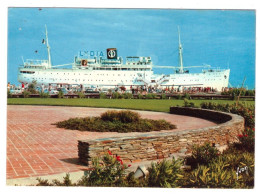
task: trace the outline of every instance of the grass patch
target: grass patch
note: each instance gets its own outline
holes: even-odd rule
[[[159,100],[153,99],[74,99],[42,98],[8,98],[7,101],[8,105],[36,105],[59,106],[63,106],[86,107],[91,107],[114,108],[128,109],[139,110],[144,110],[164,112],[169,112],[169,106],[183,106],[183,100],[177,100],[157,99]],[[232,104],[236,102],[232,100],[192,100],[195,106],[199,106],[203,102],[212,102],[222,104]],[[245,104],[250,105],[254,105],[256,101],[245,101]]]
[[[86,131],[105,132],[117,132],[121,133],[132,132],[145,132],[165,130],[175,129],[176,126],[164,120],[160,120],[142,119],[138,113],[126,110],[127,111],[108,111],[102,114],[101,117],[95,117],[75,118],[71,118],[71,119],[55,123],[56,127],[74,130]]]

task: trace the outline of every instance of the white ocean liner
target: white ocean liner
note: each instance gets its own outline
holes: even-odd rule
[[[129,89],[132,86],[144,86],[172,87],[180,89],[186,87],[209,87],[219,91],[223,90],[223,88],[228,87],[229,79],[230,69],[213,69],[208,66],[207,68],[200,73],[190,73],[185,69],[193,67],[184,67],[182,57],[182,47],[180,39],[180,32],[179,35],[179,67],[153,65],[151,57],[137,57],[133,56],[127,57],[125,64],[122,57],[117,57],[117,52],[116,48],[111,48],[107,49],[107,58],[105,59],[99,56],[89,57],[85,57],[80,55],[76,56],[73,63],[68,65],[72,65],[72,69],[64,68],[56,68],[65,65],[52,66],[50,51],[48,40],[47,27],[46,29],[46,42],[48,53],[48,60],[33,60],[27,59],[19,69],[18,78],[18,82],[30,83],[35,80],[38,85],[48,85],[51,83],[74,85],[92,86],[108,88],[113,88],[117,86],[124,86]],[[175,69],[174,73],[169,75],[161,74],[154,74],[153,67]]]

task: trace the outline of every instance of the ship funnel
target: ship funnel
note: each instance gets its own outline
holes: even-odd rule
[[[117,59],[117,49],[115,48],[108,48],[107,51],[107,59]]]

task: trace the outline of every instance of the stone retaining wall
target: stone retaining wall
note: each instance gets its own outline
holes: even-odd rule
[[[228,114],[230,113],[216,111],[207,109],[202,109],[186,107],[170,107],[170,113],[173,114],[183,115],[195,117],[204,119],[212,121],[216,123],[224,123],[228,121],[232,120],[232,115]]]
[[[196,144],[200,145],[206,142],[214,143],[218,147],[222,147],[230,143],[238,141],[237,136],[239,134],[243,131],[244,125],[244,121],[243,117],[233,114],[209,110],[195,108],[171,107],[169,111],[173,114],[178,114],[198,117],[214,121],[219,125],[204,128],[189,130],[168,132],[164,133],[144,133],[137,136],[107,138],[92,140],[78,140],[78,154],[80,162],[91,165],[91,158],[104,155],[109,149],[114,154],[119,155],[124,162],[133,162],[131,163],[154,160],[166,158],[176,155],[186,155],[191,153],[192,145]]]

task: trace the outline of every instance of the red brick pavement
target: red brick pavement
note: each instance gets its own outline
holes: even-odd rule
[[[78,171],[87,169],[86,166],[78,164],[77,157],[77,140],[82,139],[94,139],[106,137],[125,136],[130,134],[124,133],[112,133],[82,132],[74,130],[68,130],[57,128],[52,124],[56,122],[74,117],[97,116],[109,109],[99,108],[63,107],[47,106],[25,106],[7,105],[7,179],[31,177]],[[138,111],[144,118],[159,119],[164,119],[178,125],[176,131],[187,129],[199,128],[214,125],[212,122],[192,117],[173,115],[165,113]],[[139,133],[131,133],[130,135],[141,134]]]

